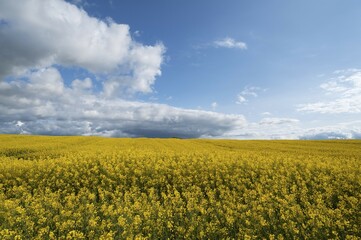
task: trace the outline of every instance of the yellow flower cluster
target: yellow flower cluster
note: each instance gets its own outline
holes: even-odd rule
[[[246,141],[212,140],[146,139],[116,139],[92,137],[55,137],[0,135],[0,239],[193,239],[361,239],[361,141]]]

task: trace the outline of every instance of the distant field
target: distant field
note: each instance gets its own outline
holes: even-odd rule
[[[122,239],[126,238],[177,239],[361,239],[361,141],[352,140],[336,141],[245,141],[211,140],[147,139],[116,139],[92,137],[59,137],[0,135],[0,239]]]

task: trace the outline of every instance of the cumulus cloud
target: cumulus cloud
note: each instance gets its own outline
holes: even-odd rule
[[[297,110],[300,111],[318,113],[328,113],[332,114],[347,113],[361,113],[361,69],[350,69],[346,70],[335,71],[336,76],[329,81],[325,83],[323,83],[320,87],[324,90],[327,101],[319,101],[314,103],[302,104],[299,106]]]
[[[240,49],[244,50],[247,49],[247,44],[241,41],[236,41],[235,39],[228,37],[215,41],[213,43],[215,47],[228,48]]]
[[[0,55],[0,78],[10,75],[20,75],[31,69],[39,69],[56,65],[81,67],[93,73],[105,75],[110,82],[105,81],[104,86],[106,94],[111,95],[121,93],[120,88],[127,89],[131,92],[151,92],[156,77],[162,73],[160,69],[165,48],[161,43],[151,46],[146,46],[136,42],[131,37],[128,25],[115,23],[112,19],[101,20],[90,16],[83,10],[74,5],[61,0],[51,0],[47,1],[37,0],[28,0],[20,3],[16,1],[0,1],[0,18],[2,23],[0,27],[0,44],[2,48]]]
[[[187,138],[220,136],[234,129],[243,127],[246,122],[243,116],[218,113],[207,111],[178,108],[163,104],[147,103],[135,101],[128,101],[120,98],[114,99],[105,98],[100,94],[96,94],[89,90],[92,86],[92,81],[88,78],[81,80],[76,78],[69,86],[65,85],[60,73],[57,69],[50,67],[30,73],[27,77],[27,81],[17,79],[7,82],[0,82],[0,89],[0,132],[7,133],[21,132],[35,134],[62,135],[96,135],[122,137],[178,137]]]

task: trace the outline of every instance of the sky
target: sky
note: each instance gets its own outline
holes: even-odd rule
[[[145,0],[30,0],[16,1],[0,0],[0,133],[34,134],[39,135],[84,135],[118,137],[166,137],[189,138],[266,139],[360,139],[361,133],[361,2],[357,0],[312,0],[297,1],[275,0],[266,1],[254,0],[209,0],[205,1]]]

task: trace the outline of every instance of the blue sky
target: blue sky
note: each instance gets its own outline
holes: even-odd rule
[[[23,4],[0,1],[0,34],[2,46],[0,73],[2,79],[0,83],[0,109],[4,115],[0,118],[0,131],[4,133],[16,133],[66,135],[94,135],[124,137],[205,137],[251,139],[268,139],[359,138],[361,134],[361,55],[360,2],[335,0],[303,1],[168,1],[164,0],[103,1],[81,0],[72,1],[52,0],[46,3],[39,0],[30,0]]]

